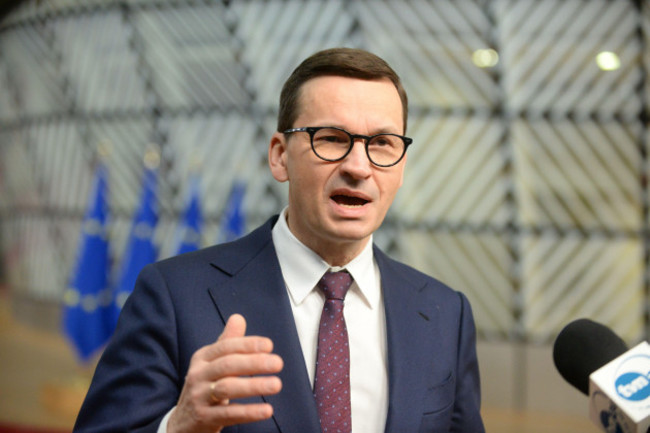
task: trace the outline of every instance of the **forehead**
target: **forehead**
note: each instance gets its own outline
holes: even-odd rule
[[[397,129],[401,131],[403,125],[402,112],[402,102],[395,86],[389,79],[369,80],[337,76],[321,76],[309,80],[303,84],[300,90],[298,102],[298,120],[316,119],[331,120],[334,127],[338,124],[343,125],[348,121],[362,119],[392,124]]]

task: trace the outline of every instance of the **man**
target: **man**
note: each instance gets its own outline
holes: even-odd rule
[[[479,411],[480,393],[472,313],[466,298],[435,280],[389,258],[372,244],[372,234],[381,224],[402,182],[409,138],[405,137],[408,99],[397,75],[383,60],[362,50],[332,49],[314,54],[298,67],[285,84],[281,95],[278,131],[271,137],[268,155],[272,176],[280,182],[289,182],[289,201],[283,213],[238,241],[169,259],[145,268],[123,310],[115,335],[102,357],[76,424],[76,431],[259,432],[456,432],[479,433],[484,431]]]

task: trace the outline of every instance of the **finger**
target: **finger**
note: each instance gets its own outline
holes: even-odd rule
[[[216,381],[209,384],[209,401],[210,405],[225,405],[229,404],[230,400],[225,396],[217,397],[222,394],[221,390],[217,389],[218,381]]]
[[[273,409],[271,405],[267,403],[259,403],[245,404],[231,403],[227,405],[211,406],[209,410],[211,418],[219,420],[218,424],[221,426],[226,426],[261,421],[270,418],[273,414]]]
[[[211,361],[221,357],[233,354],[271,353],[273,349],[273,343],[268,337],[254,336],[247,336],[245,337],[233,337],[219,340],[216,342],[200,348],[193,356],[196,360]]]
[[[234,314],[229,317],[223,330],[216,342],[199,349],[194,355],[195,359],[211,360],[218,357],[231,353],[246,353],[263,352],[270,353],[273,349],[273,343],[269,338],[255,336],[245,337],[246,327],[247,327],[245,318],[239,314]]]
[[[248,378],[236,377],[224,378],[211,383],[208,387],[208,401],[213,402],[218,402],[263,395],[271,395],[279,393],[282,388],[282,381],[276,376],[261,376]]]
[[[246,321],[242,315],[238,314],[234,314],[229,317],[227,321],[224,329],[222,333],[219,337],[217,341],[229,338],[242,337],[245,335],[246,329]]]
[[[254,354],[233,354],[221,357],[215,359],[205,366],[203,374],[208,381],[230,376],[255,375],[274,374],[280,372],[283,367],[283,360],[279,355],[270,353]]]

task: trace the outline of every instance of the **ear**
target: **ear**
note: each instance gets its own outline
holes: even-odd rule
[[[268,160],[271,173],[276,180],[280,182],[286,182],[289,178],[287,164],[287,139],[285,135],[279,132],[275,132],[272,136],[270,141],[268,153]]]

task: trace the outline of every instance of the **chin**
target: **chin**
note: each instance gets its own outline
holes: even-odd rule
[[[360,241],[369,237],[374,231],[374,229],[366,223],[361,223],[358,221],[344,221],[342,222],[337,222],[332,231],[335,237],[340,240],[350,242]]]

